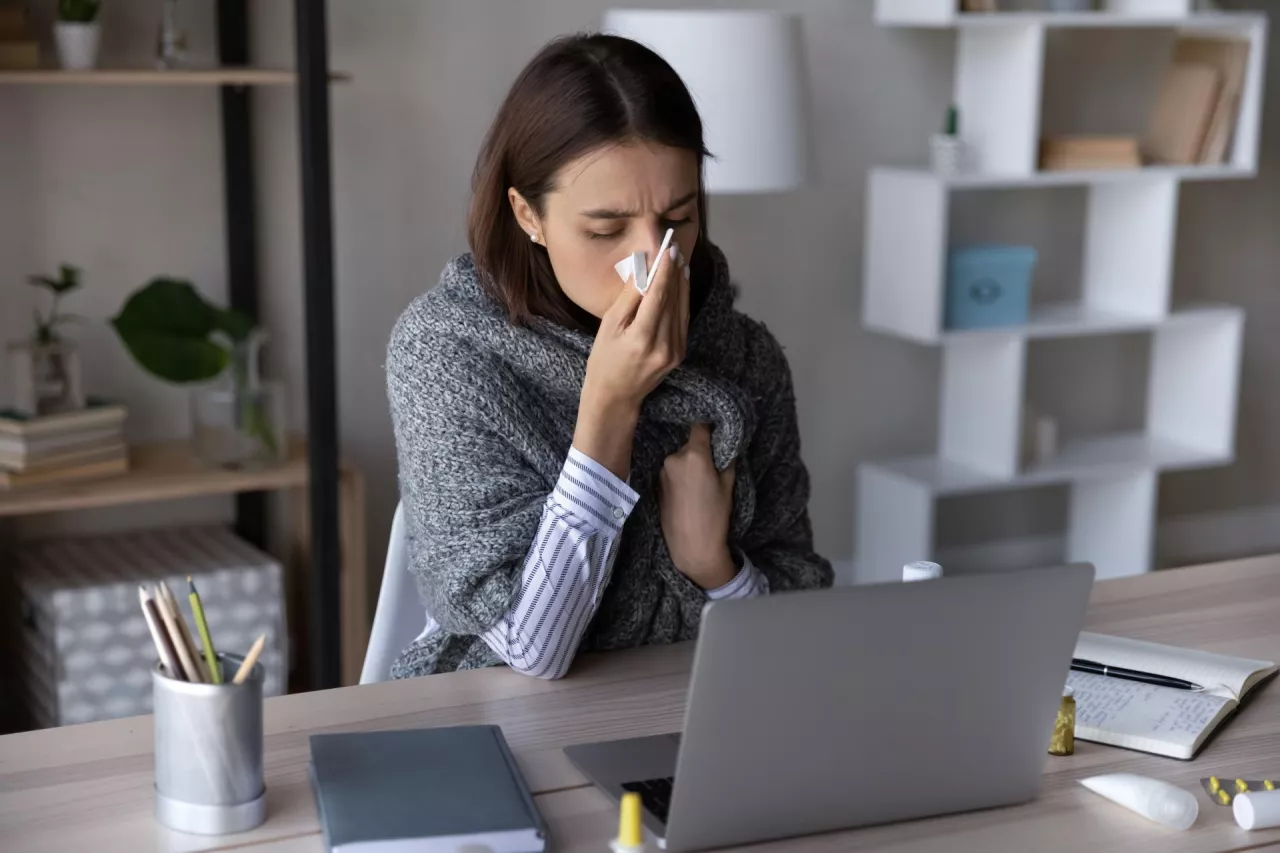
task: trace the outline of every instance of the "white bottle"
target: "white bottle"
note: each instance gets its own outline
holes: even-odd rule
[[[936,579],[942,577],[942,567],[937,563],[926,561],[916,561],[904,565],[902,571],[902,578],[904,582],[909,582]]]

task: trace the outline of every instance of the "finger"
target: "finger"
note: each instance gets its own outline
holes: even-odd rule
[[[624,328],[630,325],[645,296],[634,287],[633,279],[629,279],[617,295],[602,319],[616,328]]]
[[[710,448],[711,435],[709,426],[704,423],[696,423],[691,426],[689,438],[687,444],[691,446],[702,448]]]
[[[655,337],[665,320],[664,314],[671,299],[674,286],[670,272],[675,266],[668,251],[656,260],[658,267],[653,282],[649,287],[636,313],[634,325],[638,331],[650,337]]]

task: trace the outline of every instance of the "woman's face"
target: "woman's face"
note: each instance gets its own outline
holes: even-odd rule
[[[545,198],[543,216],[539,216],[514,189],[508,191],[513,211],[522,229],[545,247],[560,288],[575,304],[597,318],[602,317],[624,286],[613,265],[637,251],[647,252],[651,266],[667,229],[675,229],[673,240],[687,261],[691,257],[701,228],[698,219],[699,161],[695,152],[646,142],[604,146],[564,166],[556,176],[555,187]]]

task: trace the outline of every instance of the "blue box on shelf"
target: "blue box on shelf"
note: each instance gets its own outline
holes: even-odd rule
[[[1037,259],[1037,251],[1030,246],[982,245],[957,248],[950,251],[947,266],[944,325],[947,330],[978,329],[1022,324],[1027,321],[1031,278]]]

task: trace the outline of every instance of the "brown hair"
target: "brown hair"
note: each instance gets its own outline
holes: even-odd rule
[[[710,261],[706,244],[706,214],[702,180],[702,158],[706,157],[701,120],[689,91],[673,68],[655,52],[635,41],[615,36],[595,34],[563,37],[545,46],[520,74],[495,117],[476,163],[468,222],[468,240],[486,292],[506,308],[512,324],[523,324],[536,315],[577,330],[594,331],[599,322],[569,299],[558,286],[547,253],[520,228],[510,208],[507,189],[514,187],[540,216],[559,168],[602,145],[637,140],[693,151],[699,156],[699,241],[690,261],[693,305],[698,305],[710,279]]]

